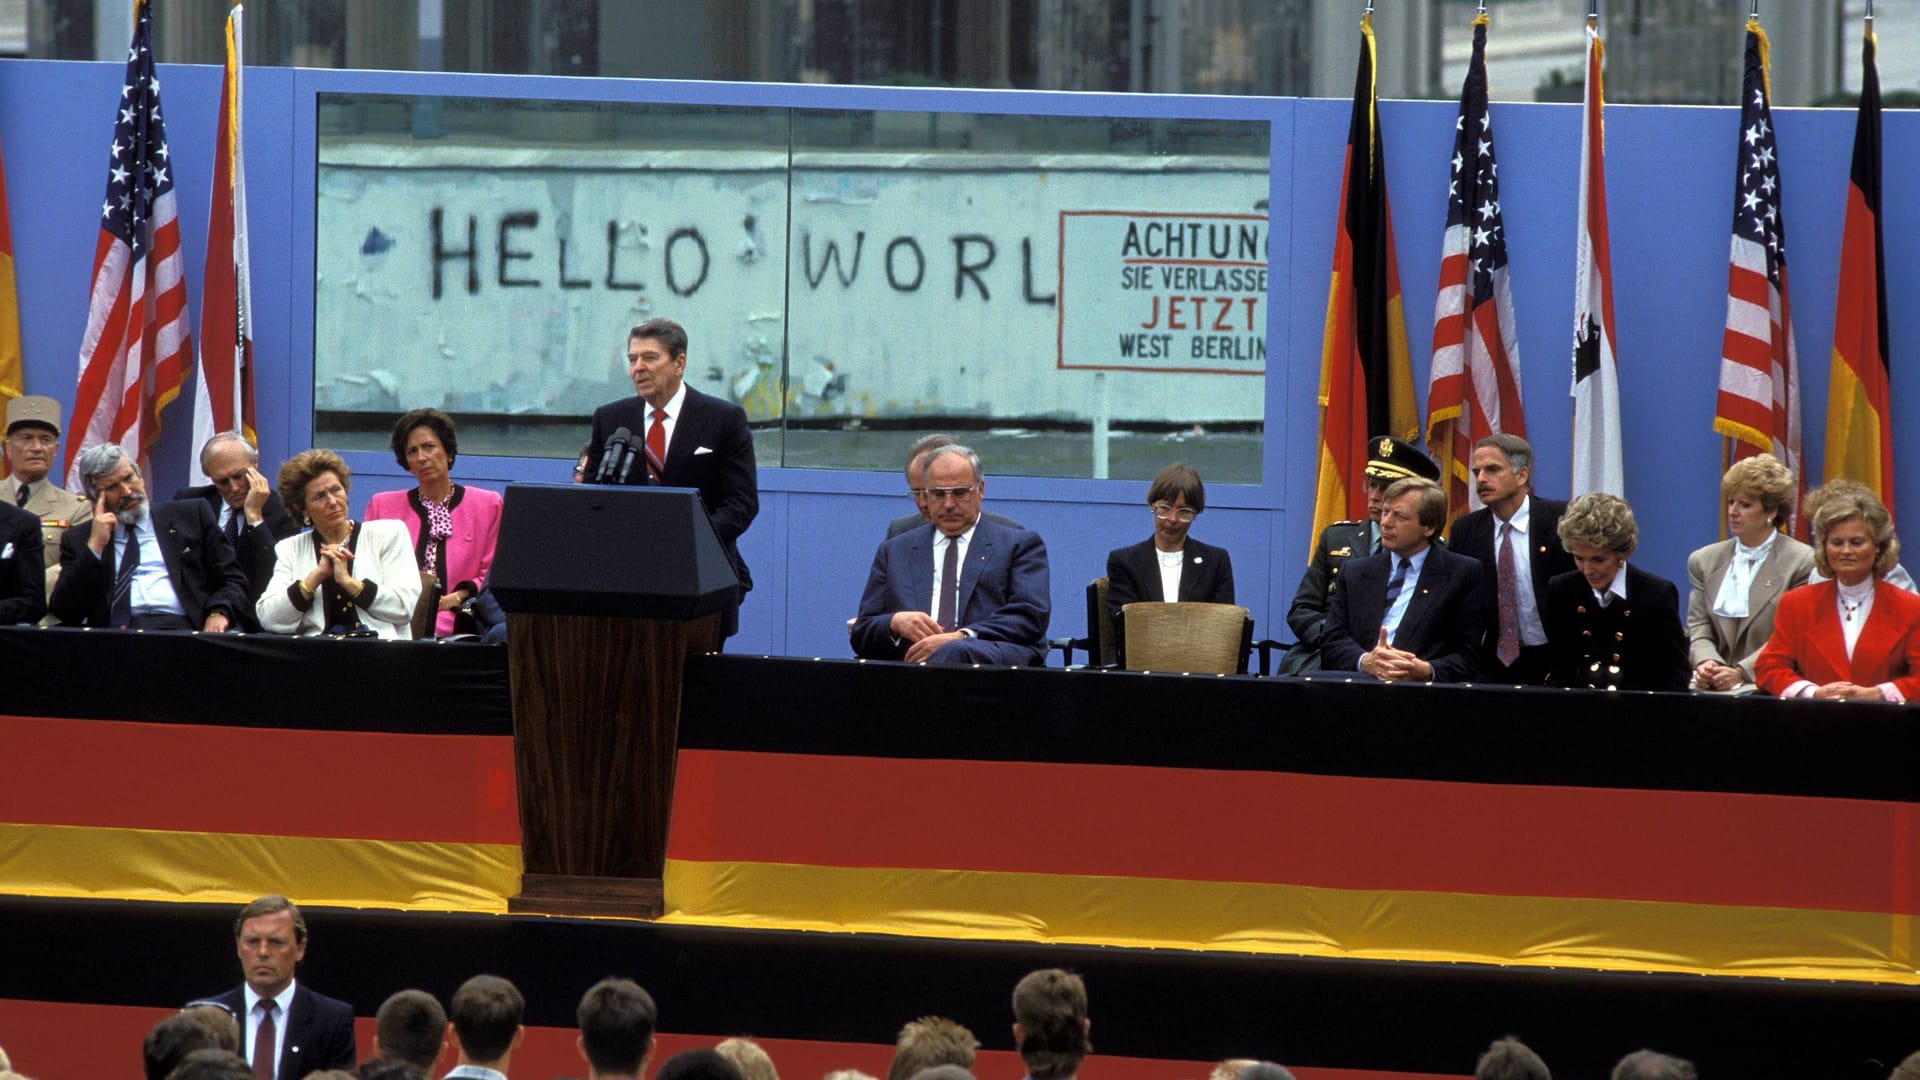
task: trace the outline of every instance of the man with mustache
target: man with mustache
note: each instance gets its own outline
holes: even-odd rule
[[[1485,608],[1489,613],[1489,640],[1485,643],[1483,681],[1537,686],[1545,682],[1548,671],[1547,637],[1540,613],[1551,577],[1574,570],[1574,562],[1558,535],[1558,525],[1567,505],[1564,501],[1541,498],[1532,493],[1531,470],[1535,459],[1529,443],[1512,434],[1496,434],[1479,440],[1470,459],[1470,470],[1482,508],[1453,521],[1448,544],[1456,552],[1479,559],[1486,569],[1483,587]]]
[[[132,456],[116,444],[104,443],[85,450],[78,463],[92,506],[92,520],[68,528],[61,538],[61,575],[49,599],[49,607],[65,624],[136,629],[222,632],[230,627],[247,599],[247,582],[206,501],[191,499],[149,505],[142,476]]]

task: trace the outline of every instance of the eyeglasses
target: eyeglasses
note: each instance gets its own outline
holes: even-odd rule
[[[961,487],[929,487],[925,489],[926,498],[935,503],[943,502],[948,499],[962,500],[970,496],[979,489],[977,484]]]
[[[1151,504],[1150,508],[1154,517],[1161,520],[1177,520],[1183,523],[1190,523],[1194,521],[1197,515],[1197,511],[1189,507],[1182,507],[1176,508],[1167,502],[1158,502]]]

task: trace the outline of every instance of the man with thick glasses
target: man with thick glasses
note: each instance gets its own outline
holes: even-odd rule
[[[856,655],[868,659],[1019,665],[1041,662],[1050,611],[1049,574],[1044,541],[1030,530],[1011,528],[983,519],[981,505],[985,483],[977,455],[966,447],[947,444],[927,453],[925,498],[929,523],[883,542],[878,549],[850,635]]]

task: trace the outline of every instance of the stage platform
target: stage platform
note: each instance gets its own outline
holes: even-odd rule
[[[740,1033],[768,1040],[790,1080],[850,1064],[881,1075],[898,1025],[932,1011],[966,1022],[986,1044],[982,1080],[1017,1080],[1006,999],[1024,970],[1059,963],[1089,977],[1099,1078],[1197,1080],[1221,1056],[1273,1057],[1310,1078],[1464,1075],[1488,1039],[1511,1032],[1531,1041],[1562,1076],[1600,1075],[1619,1054],[1646,1044],[1696,1058],[1705,1076],[1876,1076],[1920,1043],[1920,987],[1912,952],[1920,732],[1907,708],[1698,697],[1029,670],[948,670],[840,661],[720,656],[691,660],[666,883],[669,916],[657,924],[504,915],[519,870],[504,650],[479,646],[0,630],[0,670],[20,673],[0,703],[0,1043],[38,1080],[133,1074],[139,1033],[169,1008],[232,983],[231,906],[262,891],[287,891],[309,908],[315,941],[302,977],[370,1015],[389,992],[414,984],[446,997],[469,973],[497,970],[527,989],[537,1030],[520,1076],[581,1075],[566,1028],[579,991],[605,973],[631,974],[657,994],[670,1049]]]

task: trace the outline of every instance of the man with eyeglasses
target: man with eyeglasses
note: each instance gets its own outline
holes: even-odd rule
[[[1388,436],[1378,436],[1369,441],[1370,457],[1365,470],[1368,516],[1365,520],[1335,522],[1324,528],[1285,618],[1297,641],[1280,662],[1279,672],[1289,675],[1308,674],[1322,669],[1322,646],[1330,589],[1348,560],[1380,551],[1379,525],[1386,489],[1399,480],[1415,476],[1438,482],[1441,473],[1436,463],[1414,444]]]
[[[925,477],[928,453],[939,447],[953,445],[958,441],[951,435],[946,433],[933,433],[916,440],[909,449],[904,468],[909,495],[916,505],[916,512],[895,518],[889,525],[886,537],[890,539],[928,523],[931,519],[925,497]],[[986,520],[1014,529],[1024,528],[1017,521],[983,509],[982,515]]]
[[[977,454],[963,446],[947,444],[926,455],[926,503],[929,523],[883,542],[876,553],[851,634],[855,655],[867,659],[1018,665],[1037,664],[1043,659],[1050,608],[1049,573],[1044,541],[1030,530],[1006,527],[982,518],[981,505],[985,485]]]

